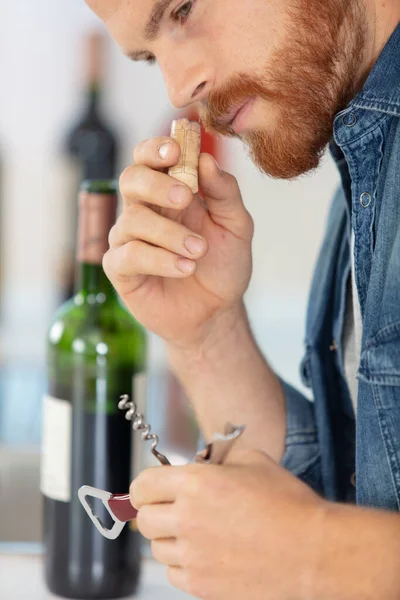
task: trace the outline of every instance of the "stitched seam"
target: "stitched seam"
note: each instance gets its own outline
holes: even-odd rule
[[[353,137],[347,141],[341,143],[341,146],[344,147],[351,145],[363,139],[367,136],[371,134],[377,129],[379,128],[384,121],[384,120],[388,118],[389,117],[386,113],[384,117],[382,116],[378,118],[371,124],[369,128],[364,131],[360,136],[355,136],[353,139]]]
[[[386,386],[396,386],[394,387],[400,386],[400,376],[391,376],[369,375],[371,376],[362,377],[360,378],[368,383],[377,385]]]
[[[371,338],[366,341],[366,347],[370,348],[374,347],[379,346],[381,342],[387,342],[391,341],[391,338],[387,337],[391,334],[400,334],[400,320],[395,322],[387,325],[382,328]]]
[[[400,108],[400,102],[395,99],[386,100],[386,101],[372,94],[364,94],[364,102],[368,104],[372,102],[374,102],[382,106],[388,106],[393,105]],[[363,104],[362,100],[361,99],[361,104]]]
[[[398,508],[400,508],[400,501],[398,491],[398,487],[396,483],[396,473],[399,479],[399,469],[394,448],[391,440],[391,436],[385,424],[386,419],[382,411],[379,393],[379,388],[372,386],[372,392],[376,409],[378,413],[378,423],[382,438],[386,456],[388,461],[390,472]]]
[[[391,385],[395,386],[400,385],[400,372],[384,373],[386,372],[372,372],[370,367],[368,364],[367,367],[360,367],[358,373],[358,378],[368,383],[373,383],[381,385]]]
[[[286,447],[292,446],[301,445],[312,445],[318,443],[317,433],[316,431],[307,433],[300,432],[287,435],[286,440]]]
[[[361,106],[356,106],[356,108],[372,112],[378,112],[385,115],[392,117],[400,117],[400,115],[397,111],[393,110],[393,111],[385,109],[381,109],[378,107],[373,107],[363,106],[359,105]]]
[[[316,432],[316,428],[314,427],[310,428],[289,428],[287,436],[300,433],[309,434],[315,434]]]
[[[399,109],[396,107],[392,109],[389,108],[385,106],[380,107],[382,106],[374,105],[368,106],[368,103],[364,104],[359,104],[357,103],[353,105],[356,108],[364,110],[371,112],[376,112],[387,115],[393,117],[400,117]]]
[[[400,367],[398,370],[394,367],[380,367],[378,368],[376,367],[372,369],[370,367],[369,372],[372,377],[373,376],[383,377],[387,376],[400,377]]]
[[[316,456],[308,462],[306,463],[300,468],[297,470],[296,468],[297,477],[303,477],[315,464],[321,460],[321,457],[319,451]]]

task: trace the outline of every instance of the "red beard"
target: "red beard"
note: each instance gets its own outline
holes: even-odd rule
[[[355,94],[366,37],[365,19],[358,0],[332,0],[325,2],[318,0],[297,0],[291,11],[287,38],[291,41],[273,55],[271,62],[274,68],[267,68],[261,76],[237,73],[220,89],[211,91],[205,104],[200,107],[200,114],[206,130],[224,135],[239,137],[248,144],[253,162],[265,173],[277,178],[291,179],[316,168],[331,137],[334,116],[345,107]],[[220,122],[235,107],[246,101],[250,97],[261,99],[266,109],[271,105],[278,116],[272,132],[261,129],[248,131],[242,136],[237,136],[230,126]]]

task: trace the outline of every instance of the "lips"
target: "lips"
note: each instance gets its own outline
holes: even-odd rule
[[[219,118],[219,123],[224,126],[231,126],[235,120],[240,111],[246,106],[251,99],[252,98],[247,98],[239,104],[234,107],[225,115],[220,120]]]

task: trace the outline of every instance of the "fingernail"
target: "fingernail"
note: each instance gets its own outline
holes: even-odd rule
[[[194,236],[190,236],[186,238],[185,242],[185,246],[190,253],[195,254],[199,254],[204,251],[205,247],[206,244],[204,239],[199,237]]]
[[[221,174],[222,174],[222,170],[217,161],[213,155],[211,155],[219,172]]]
[[[194,271],[196,264],[194,261],[185,258],[182,258],[178,259],[178,267],[181,272],[186,273],[190,273]]]
[[[169,153],[172,146],[173,145],[169,142],[167,142],[160,147],[158,151],[161,158],[161,159],[165,160],[167,157]]]
[[[181,204],[186,200],[187,196],[187,190],[185,186],[181,185],[174,185],[170,190],[168,196],[170,201],[175,204]]]

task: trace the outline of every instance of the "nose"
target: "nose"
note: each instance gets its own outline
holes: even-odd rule
[[[198,66],[184,67],[174,63],[170,69],[162,69],[164,80],[166,84],[171,103],[178,109],[182,109],[193,103],[202,101],[207,97],[212,84],[212,79],[210,70],[203,64]]]

